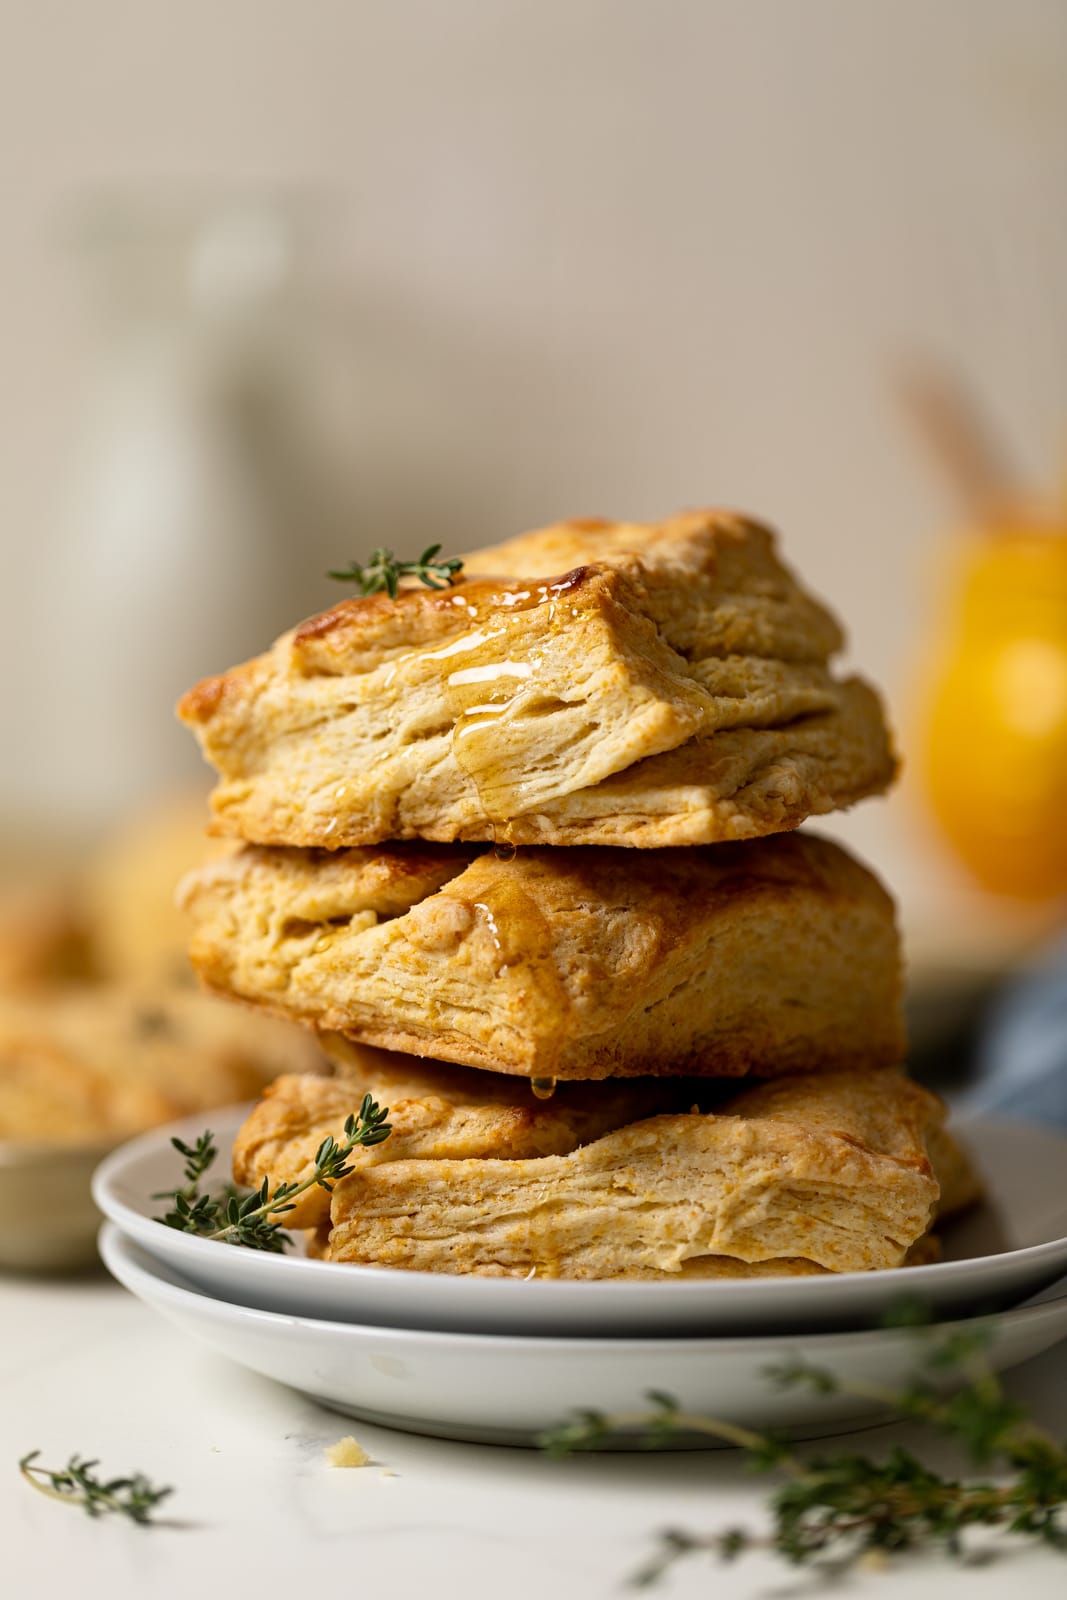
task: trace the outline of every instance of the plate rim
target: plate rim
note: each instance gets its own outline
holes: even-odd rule
[[[103,1222],[99,1236],[100,1255],[109,1272],[122,1283],[109,1258],[118,1253],[128,1260],[130,1250],[147,1257],[147,1264],[133,1257],[132,1271],[152,1281],[161,1294],[171,1296],[182,1306],[192,1302],[200,1314],[272,1328],[278,1332],[295,1326],[319,1336],[352,1337],[358,1341],[370,1336],[403,1345],[441,1344],[458,1340],[474,1351],[503,1345],[510,1354],[588,1355],[595,1346],[625,1356],[654,1351],[659,1355],[695,1354],[705,1347],[710,1355],[747,1351],[761,1344],[779,1351],[792,1343],[815,1344],[831,1358],[834,1350],[856,1341],[895,1335],[932,1338],[987,1322],[996,1327],[1006,1322],[1013,1328],[1061,1318],[1067,1323],[1067,1274],[1059,1282],[1065,1289],[1063,1295],[994,1312],[936,1321],[917,1328],[881,1325],[826,1332],[796,1330],[777,1333],[676,1336],[517,1334],[471,1330],[402,1327],[315,1318],[302,1313],[265,1310],[201,1290],[194,1285],[175,1284],[139,1244],[110,1219]]]
[[[790,1278],[660,1280],[529,1278],[502,1278],[406,1271],[390,1267],[320,1261],[303,1255],[245,1254],[241,1270],[256,1273],[286,1271],[295,1281],[345,1281],[357,1285],[440,1285],[426,1290],[430,1296],[457,1290],[471,1299],[524,1300],[526,1306],[548,1286],[555,1301],[570,1300],[577,1309],[592,1290],[604,1302],[671,1297],[676,1302],[714,1298],[718,1301],[773,1299],[791,1291],[783,1285],[802,1284],[805,1297],[839,1293],[842,1285],[867,1283],[886,1274],[858,1271]],[[248,1116],[250,1103],[216,1108],[213,1118],[199,1112],[135,1136],[109,1152],[92,1173],[92,1196],[101,1213],[134,1239],[155,1220],[130,1206],[116,1194],[113,1187],[127,1167],[149,1154],[162,1153],[172,1138],[193,1135],[212,1119],[224,1127],[215,1137],[228,1138],[231,1121]],[[1055,1239],[981,1256],[895,1268],[892,1272],[893,1289],[901,1296],[936,1276],[938,1283],[963,1278],[976,1271],[977,1264],[1037,1264],[1067,1247],[1067,1232]],[[1067,1158],[1067,1134],[1009,1117],[961,1118],[956,1129],[966,1138],[967,1127],[1020,1130],[1061,1144]],[[204,1258],[204,1251],[233,1247],[170,1230],[172,1249]],[[259,1269],[252,1260],[271,1263]]]

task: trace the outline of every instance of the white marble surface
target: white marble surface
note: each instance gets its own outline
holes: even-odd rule
[[[758,1526],[762,1493],[733,1453],[603,1457],[554,1462],[533,1452],[445,1443],[356,1424],[200,1350],[102,1276],[69,1283],[0,1280],[0,1530],[0,1591],[8,1600],[78,1594],[80,1600],[198,1600],[253,1593],[267,1600],[321,1595],[536,1600],[615,1596],[664,1525],[709,1529],[742,1522]],[[164,1525],[143,1531],[119,1519],[98,1522],[33,1494],[19,1479],[15,1460],[33,1446],[57,1466],[74,1450],[99,1456],[105,1470],[140,1469],[177,1488]],[[850,1579],[842,1592],[914,1600],[991,1600],[1017,1585],[1032,1600],[1065,1594],[1067,1561],[1049,1554],[1013,1551],[990,1565],[962,1570],[928,1558]],[[817,1595],[823,1584],[758,1556],[724,1570],[691,1561],[662,1586],[666,1596],[771,1597]],[[1013,1375],[1010,1385],[1055,1433],[1067,1434],[1067,1370],[1062,1346]],[[352,1430],[372,1455],[374,1465],[358,1470],[331,1469],[323,1448]],[[884,1448],[908,1429],[866,1429],[862,1448]]]

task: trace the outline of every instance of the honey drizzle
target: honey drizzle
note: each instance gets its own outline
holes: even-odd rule
[[[509,750],[508,715],[521,700],[535,695],[542,654],[536,647],[515,660],[507,652],[508,621],[517,613],[548,605],[550,623],[563,626],[563,618],[557,618],[558,601],[582,582],[586,572],[581,567],[559,579],[539,583],[520,589],[500,590],[486,597],[487,604],[479,610],[496,612],[496,626],[490,616],[473,632],[440,652],[427,652],[427,659],[460,658],[446,675],[445,696],[454,721],[452,748],[455,759],[474,784],[487,817],[507,840],[507,823],[526,808],[525,790],[529,787]]]
[[[477,880],[477,893],[464,901],[483,937],[492,947],[495,968],[491,979],[505,990],[507,1012],[517,1018],[522,1035],[533,1043],[533,1054],[529,1064],[533,1093],[545,1099],[555,1090],[556,1069],[569,1034],[573,1008],[571,998],[560,974],[551,929],[536,901],[537,862],[522,853],[503,863],[492,853],[479,859],[462,878]]]

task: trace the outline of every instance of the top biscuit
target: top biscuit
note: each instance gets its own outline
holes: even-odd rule
[[[283,636],[267,654],[194,687],[178,706],[221,778],[212,797],[215,831],[255,843],[336,848],[407,838],[544,844],[611,844],[651,848],[749,838],[782,831],[888,787],[895,765],[878,696],[862,679],[834,677],[827,663],[844,643],[839,625],[780,563],[770,531],[729,512],[701,511],[646,525],[587,521],[563,523],[466,556],[458,583],[444,591],[405,585],[398,594],[349,599]]]

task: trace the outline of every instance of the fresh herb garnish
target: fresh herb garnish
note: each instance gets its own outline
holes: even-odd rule
[[[366,596],[385,590],[392,599],[398,597],[400,578],[412,576],[431,589],[442,589],[452,586],[463,565],[462,559],[454,558],[437,560],[442,545],[436,544],[427,548],[417,561],[402,561],[395,558],[391,550],[381,548],[375,549],[366,565],[353,561],[348,568],[329,571],[328,576],[336,580],[356,584],[361,595]]]
[[[339,1143],[331,1134],[319,1145],[310,1175],[297,1182],[283,1182],[272,1189],[267,1176],[258,1190],[245,1195],[232,1191],[214,1195],[200,1190],[200,1181],[218,1156],[211,1131],[204,1132],[192,1147],[175,1137],[170,1142],[185,1159],[185,1187],[152,1197],[173,1200],[172,1208],[157,1221],[175,1229],[210,1239],[281,1254],[292,1241],[280,1222],[271,1219],[293,1209],[297,1197],[316,1185],[328,1191],[354,1169],[345,1162],[355,1148],[378,1145],[389,1137],[388,1109],[380,1107],[367,1093],[357,1114],[348,1116],[344,1125],[344,1138]]]
[[[766,1376],[780,1387],[807,1386],[822,1394],[846,1393],[881,1402],[903,1420],[922,1423],[957,1443],[975,1470],[997,1469],[997,1481],[961,1481],[930,1470],[911,1452],[895,1446],[882,1461],[851,1453],[802,1457],[782,1438],[683,1412],[669,1394],[649,1393],[649,1411],[621,1417],[586,1410],[542,1438],[545,1449],[557,1456],[608,1444],[623,1431],[639,1430],[642,1443],[655,1449],[677,1432],[702,1433],[745,1450],[751,1470],[781,1472],[787,1480],[770,1498],[771,1531],[766,1536],[735,1527],[708,1534],[669,1529],[661,1535],[658,1550],[632,1580],[638,1588],[654,1583],[681,1558],[702,1552],[729,1561],[752,1549],[773,1552],[792,1565],[817,1564],[840,1573],[862,1560],[878,1560],[900,1552],[932,1547],[964,1560],[966,1531],[978,1525],[1026,1537],[1067,1553],[1067,1449],[1030,1421],[1021,1407],[1009,1400],[984,1356],[991,1330],[985,1327],[932,1344],[927,1354],[928,1379],[921,1376],[899,1394],[843,1381],[830,1372],[798,1362],[770,1370]],[[932,1380],[954,1370],[966,1378],[959,1391],[945,1399]]]
[[[19,1469],[26,1481],[41,1494],[68,1504],[82,1506],[89,1516],[96,1518],[108,1514],[121,1514],[141,1525],[148,1524],[160,1503],[174,1491],[169,1487],[156,1488],[142,1473],[103,1481],[94,1474],[99,1461],[73,1455],[64,1469],[54,1470],[34,1465],[40,1452],[35,1449],[20,1459]]]

